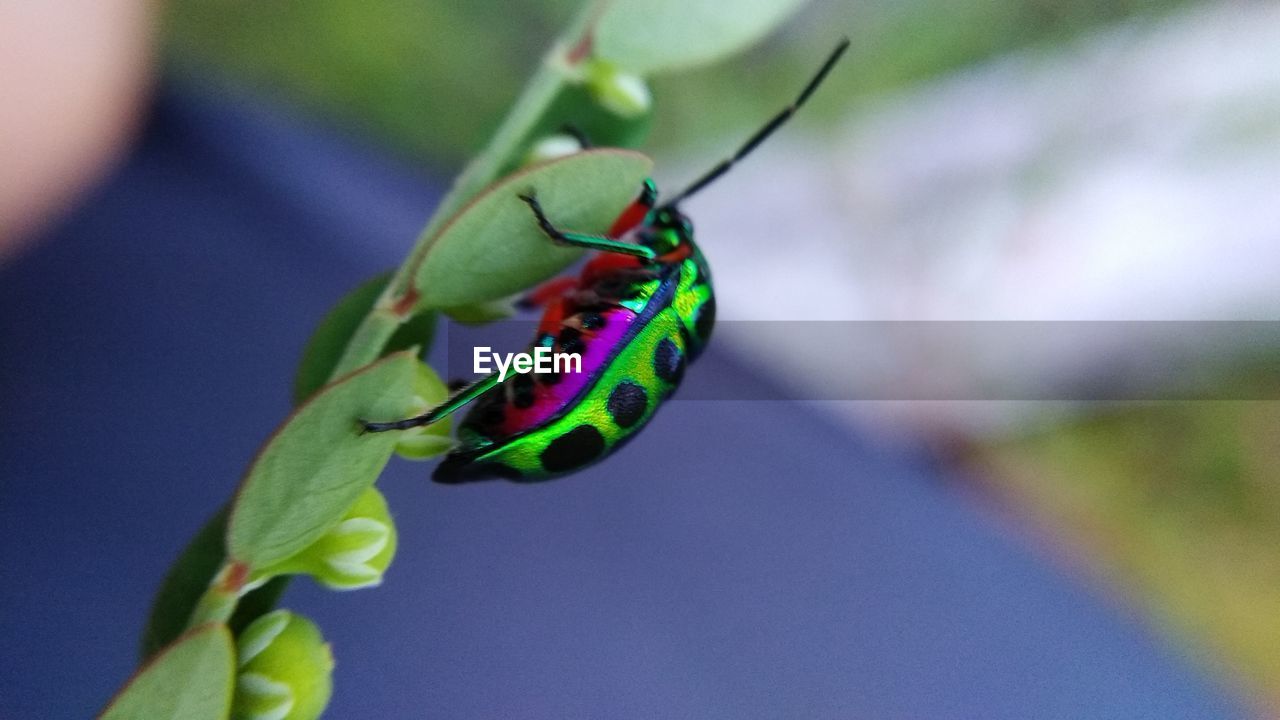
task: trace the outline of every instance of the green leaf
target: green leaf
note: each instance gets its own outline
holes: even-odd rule
[[[181,635],[186,628],[193,610],[213,577],[221,567],[225,558],[225,539],[228,508],[224,506],[213,515],[190,542],[169,571],[155,597],[142,638],[142,658],[149,658]],[[242,597],[229,624],[233,634],[238,632],[259,616],[271,610],[287,585],[287,578],[281,577],[273,580]]]
[[[328,382],[345,348],[363,319],[373,308],[376,301],[392,276],[389,271],[369,279],[343,297],[325,317],[308,342],[295,378],[293,398],[295,404],[300,403]],[[419,346],[424,355],[429,350],[433,336],[436,319],[434,313],[421,313],[402,325],[382,351],[389,352]]]
[[[450,433],[453,418],[447,418],[427,426],[411,429],[400,432],[395,451],[402,458],[420,460],[434,457],[450,450],[455,444]],[[412,403],[406,416],[415,416],[425,412],[443,403],[450,395],[449,390],[432,368],[424,363],[418,363],[413,385],[414,389]]]
[[[142,649],[144,658],[151,656],[181,635],[194,607],[213,576],[221,566],[224,558],[224,539],[227,510],[224,506],[217,511],[190,542],[171,568],[155,597],[143,636]]]
[[[741,50],[757,41],[785,20],[803,4],[804,0],[743,0],[730,4],[717,0],[629,0],[608,3],[594,31],[594,55],[615,64],[621,69],[643,75],[704,64]]]
[[[466,325],[483,325],[512,317],[516,313],[515,304],[512,298],[504,298],[495,300],[446,308],[441,311],[453,321]]]
[[[200,627],[183,636],[157,655],[135,675],[102,713],[101,720],[225,720],[230,712],[234,683],[235,653],[230,631],[221,624],[209,624]]]
[[[383,353],[397,352],[417,348],[417,356],[425,360],[433,342],[437,320],[437,313],[433,311],[426,311],[416,315],[401,325],[392,336],[383,349]]]
[[[412,382],[417,361],[411,353],[399,352],[355,372],[325,387],[294,412],[267,442],[250,467],[233,502],[227,533],[229,556],[253,569],[269,566],[301,550],[325,533],[374,481],[390,457],[398,433],[361,433],[358,420],[403,418],[413,397]]]
[[[528,206],[517,197],[530,191],[537,195],[551,221],[566,230],[602,234],[638,192],[652,167],[650,159],[632,151],[600,148],[557,159],[520,171],[486,188],[445,225],[431,243],[412,275],[424,307],[437,308],[469,305],[512,295],[556,274],[580,256],[581,250],[556,245],[541,232]]]

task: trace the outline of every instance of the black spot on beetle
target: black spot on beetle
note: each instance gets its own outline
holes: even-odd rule
[[[643,416],[647,407],[647,392],[642,386],[628,381],[624,381],[614,388],[607,401],[607,409],[610,415],[621,428],[629,428],[635,425]]]
[[[543,466],[548,472],[566,472],[586,465],[598,458],[605,449],[605,439],[597,428],[588,424],[582,424],[551,441],[541,454],[540,459]]]
[[[432,480],[437,483],[454,484],[495,479],[499,478],[517,482],[526,480],[522,473],[515,468],[499,462],[474,461],[471,453],[462,453],[446,455],[445,460],[437,466],[432,475]]]
[[[657,346],[654,358],[654,369],[657,376],[663,380],[674,385],[679,384],[684,372],[685,366],[684,356],[671,338],[664,338]]]
[[[530,374],[518,374],[510,382],[512,387],[511,398],[512,405],[520,409],[531,407],[535,401],[534,388],[534,381]]]
[[[504,406],[499,403],[494,403],[483,409],[479,418],[479,422],[482,426],[489,427],[495,426],[504,422],[505,418]]]
[[[484,432],[491,430],[505,420],[506,394],[506,388],[498,385],[479,397],[467,414],[464,424]]]

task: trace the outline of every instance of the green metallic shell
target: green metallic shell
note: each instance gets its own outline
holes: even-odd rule
[[[545,424],[489,448],[462,448],[457,463],[475,471],[522,481],[542,480],[575,471],[606,457],[637,433],[653,416],[661,403],[677,389],[688,362],[697,355],[705,344],[714,316],[714,300],[705,261],[696,250],[691,257],[681,262],[677,287],[665,307],[650,313],[648,307],[633,309],[649,318],[607,364],[600,368],[588,389],[561,414]],[[646,288],[647,302],[658,302],[651,288]]]
[[[661,401],[676,389],[678,382],[665,381],[656,374],[654,359],[663,340],[674,343],[682,362],[686,350],[677,315],[668,309],[656,315],[633,339],[604,370],[583,399],[558,419],[503,445],[495,451],[481,456],[480,461],[496,461],[516,470],[527,479],[541,478],[578,469],[603,457],[639,430],[653,415]],[[609,399],[613,392],[625,383],[630,383],[644,390],[646,403],[640,418],[624,428],[608,411]],[[585,425],[594,428],[603,442],[598,444],[588,432],[577,429]]]

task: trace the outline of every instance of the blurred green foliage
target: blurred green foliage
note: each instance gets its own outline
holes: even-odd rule
[[[425,0],[171,0],[164,32],[168,67],[181,75],[223,76],[265,94],[280,97],[416,157],[442,165],[459,165],[486,140],[546,49],[580,4],[575,0],[432,2]],[[827,0],[811,3],[779,33],[746,54],[707,69],[656,78],[657,109],[650,147],[679,147],[728,133],[737,138],[792,96],[801,82],[843,33],[854,40],[846,70],[833,76],[824,94],[848,99],[821,103],[827,114],[846,112],[867,95],[896,89],[1002,52],[1067,39],[1089,28],[1145,13],[1163,11],[1179,0],[1073,0],[1060,2],[1013,0],[914,0],[883,4]]]
[[[1275,708],[1280,704],[1280,537],[1280,401],[1195,401],[1129,405],[1019,439],[997,442],[976,453],[998,493],[1032,514],[1049,533],[1084,551],[1091,563],[1174,634],[1192,640],[1192,645],[1228,676],[1245,678],[1250,689]]]

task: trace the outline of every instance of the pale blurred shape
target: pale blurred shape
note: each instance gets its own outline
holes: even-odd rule
[[[715,272],[721,318],[739,320],[1105,320],[1280,319],[1280,75],[1275,64],[1280,41],[1280,4],[1236,3],[1193,8],[1155,22],[1127,22],[1056,50],[1018,53],[968,69],[935,83],[889,97],[852,120],[836,140],[804,139],[790,127],[717,187],[688,204]],[[795,383],[819,382],[837,372],[885,373],[886,382],[905,382],[913,373],[952,372],[956,383],[980,387],[1008,376],[1087,382],[1110,357],[1128,360],[1152,349],[1120,336],[1104,347],[1064,347],[1041,359],[1010,352],[956,360],[937,347],[842,348],[837,337],[824,349],[762,346],[754,336],[747,351],[783,368]],[[1049,406],[1039,402],[977,407],[970,403],[904,403],[908,419],[963,432],[1008,427]],[[849,361],[855,351],[879,358],[865,365]],[[839,103],[819,93],[814,103]],[[734,341],[731,323],[721,339]]]
[[[17,243],[35,231],[43,221],[72,202],[77,193],[98,177],[120,150],[138,118],[148,81],[154,8],[148,0],[2,0],[0,8],[0,261],[16,250]]]

